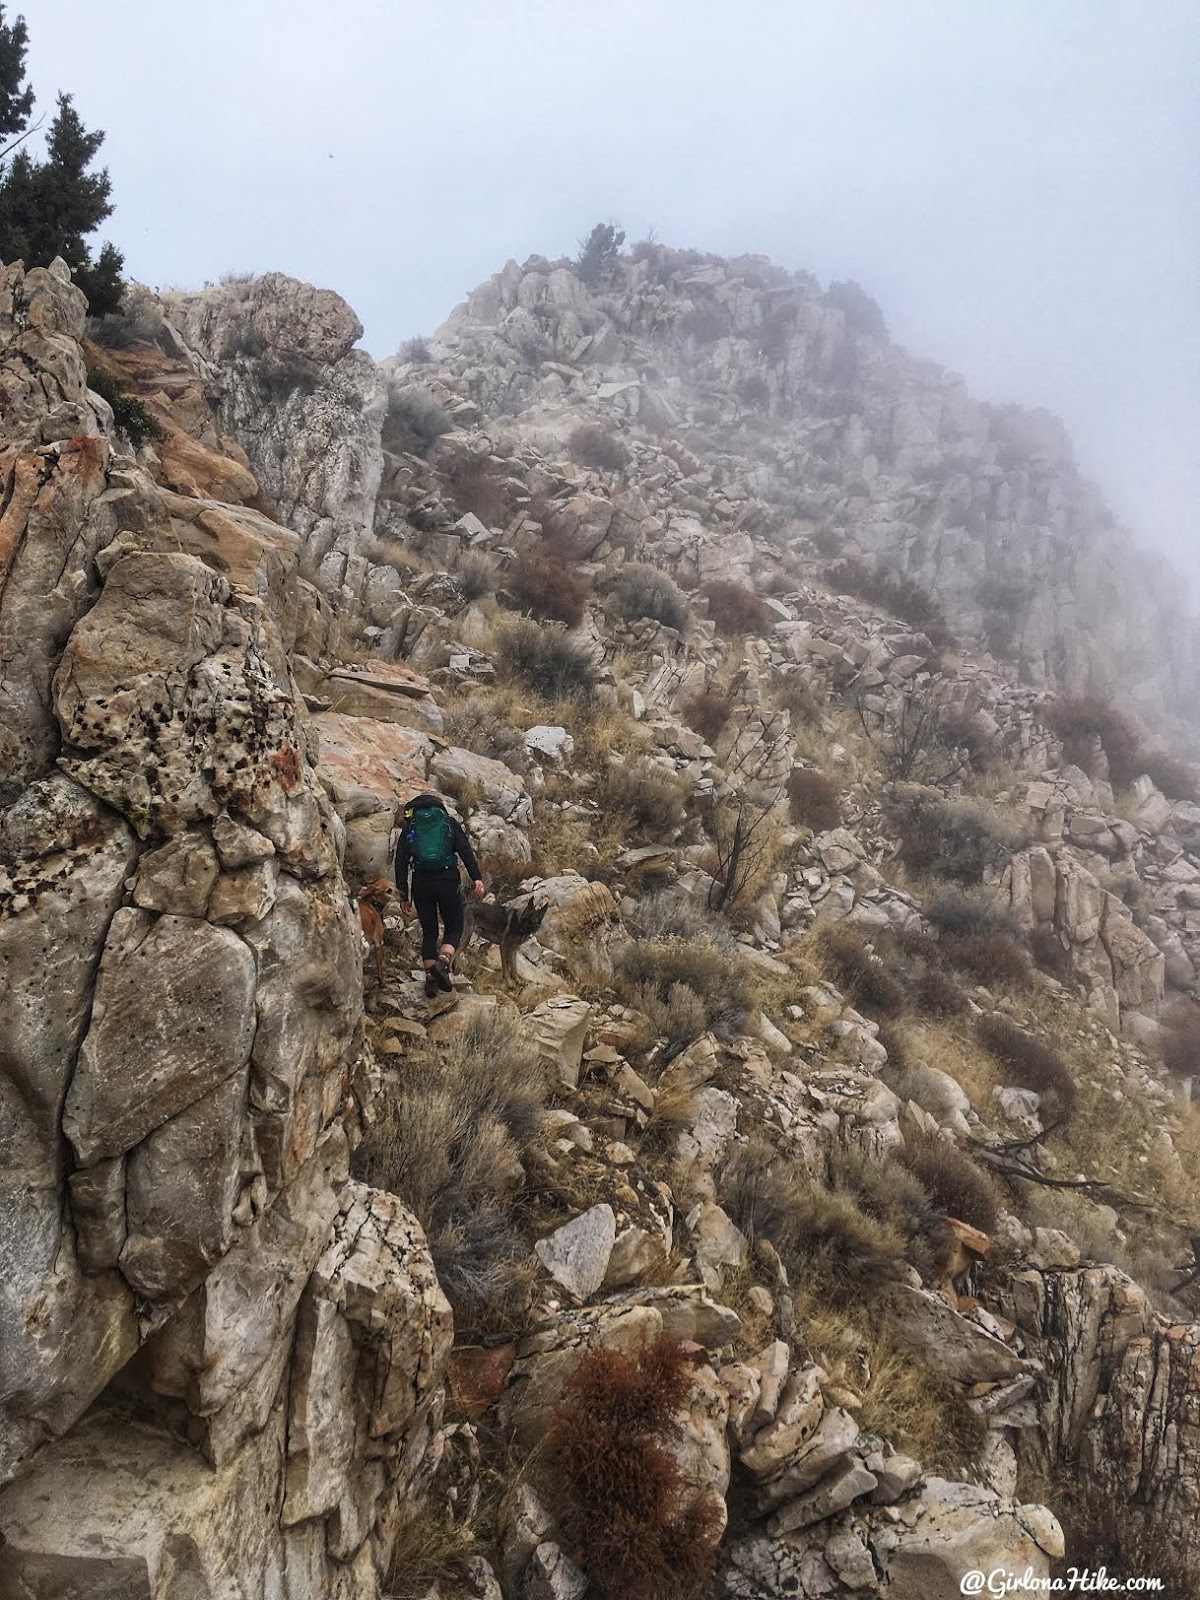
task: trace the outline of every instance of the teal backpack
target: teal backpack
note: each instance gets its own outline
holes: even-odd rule
[[[451,870],[455,866],[456,856],[450,819],[446,811],[439,805],[426,805],[417,807],[409,806],[404,811],[404,836],[414,868],[424,872],[443,872]]]

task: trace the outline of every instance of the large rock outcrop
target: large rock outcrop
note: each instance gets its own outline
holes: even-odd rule
[[[360,935],[340,867],[345,829],[314,769],[315,744],[291,667],[300,540],[255,510],[164,490],[112,444],[107,406],[86,388],[83,299],[60,263],[48,270],[5,269],[0,280],[0,384],[9,434],[0,457],[6,504],[0,536],[0,973],[0,1136],[4,1146],[0,1289],[0,1470],[4,1576],[21,1594],[122,1593],[161,1600],[286,1592],[290,1600],[376,1595],[401,1496],[415,1491],[435,1465],[450,1319],[419,1225],[394,1198],[347,1182],[347,1156],[369,1099],[369,1058],[362,1053]],[[349,348],[354,332],[334,315],[328,338]]]
[[[587,418],[675,433],[709,460],[686,474],[662,532],[673,541],[699,533],[712,552],[714,532],[725,535],[725,564],[737,578],[736,542],[767,509],[800,532],[822,529],[822,549],[879,559],[934,592],[955,630],[979,643],[1001,639],[1031,682],[1073,691],[1115,692],[1152,715],[1167,709],[1189,716],[1198,683],[1200,641],[1181,582],[1161,561],[1141,553],[1076,466],[1063,426],[1046,413],[976,402],[958,377],[889,343],[877,312],[824,293],[809,273],[787,274],[758,256],[726,260],[652,246],[617,262],[589,289],[568,260],[511,261],[460,305],[430,342],[435,363],[488,414],[511,413],[564,434]],[[713,520],[713,499],[730,512]],[[709,475],[720,464],[720,489]]]

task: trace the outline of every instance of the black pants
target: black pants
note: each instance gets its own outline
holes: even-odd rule
[[[422,931],[421,955],[426,961],[436,958],[440,944],[451,945],[456,951],[462,941],[465,913],[460,880],[457,871],[452,874],[440,872],[424,874],[414,871],[412,881],[412,900]],[[439,940],[439,917],[444,928],[444,936]]]

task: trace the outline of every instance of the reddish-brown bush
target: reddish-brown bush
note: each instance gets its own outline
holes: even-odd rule
[[[840,823],[840,791],[838,785],[825,774],[811,769],[795,768],[789,776],[787,788],[793,820],[817,833],[837,828]]]
[[[690,727],[711,745],[721,734],[733,711],[735,703],[731,696],[712,690],[704,690],[691,697],[684,706],[684,717]]]
[[[859,557],[848,557],[831,565],[823,576],[832,589],[859,597],[920,629],[937,649],[953,646],[954,640],[934,596],[909,577],[893,575],[880,565],[872,566]]]
[[[629,452],[623,441],[599,423],[585,423],[574,429],[570,436],[568,446],[572,459],[580,465],[603,471],[619,471],[628,464]]]
[[[773,614],[759,597],[742,586],[728,580],[717,580],[707,585],[703,591],[708,604],[710,616],[723,636],[730,637],[767,632],[774,620]]]
[[[523,555],[513,567],[508,577],[507,586],[523,610],[540,619],[561,621],[570,627],[577,627],[582,620],[587,593],[586,585],[570,570],[562,559],[543,548]]]
[[[1047,725],[1063,742],[1065,758],[1070,762],[1087,766],[1093,741],[1097,736],[1108,760],[1110,777],[1115,785],[1125,786],[1142,772],[1143,753],[1140,735],[1114,706],[1097,696],[1085,696],[1060,698],[1047,707],[1044,714]]]
[[[692,1389],[692,1357],[679,1343],[664,1336],[633,1350],[594,1347],[584,1355],[550,1417],[546,1440],[560,1518],[568,1540],[596,1591],[608,1600],[653,1600],[665,1592],[693,1592],[712,1573],[722,1523],[715,1498],[690,1496],[670,1447],[679,1430],[678,1415]]]
[[[478,456],[456,460],[445,472],[447,488],[461,511],[473,513],[488,527],[501,525],[507,520],[509,508],[508,490],[504,477],[488,458]]]
[[[989,1233],[995,1225],[1003,1200],[996,1183],[950,1140],[937,1133],[915,1133],[907,1136],[899,1157],[901,1164],[918,1180],[939,1212]]]
[[[1032,1090],[1045,1098],[1054,1114],[1061,1119],[1070,1115],[1075,1104],[1076,1086],[1066,1062],[1052,1045],[1021,1028],[1007,1017],[997,1013],[982,1016],[977,1023],[977,1034],[983,1044],[1008,1071],[1019,1086]]]
[[[861,933],[850,925],[839,923],[827,929],[822,936],[822,945],[826,960],[838,984],[849,996],[856,1007],[874,1017],[890,1017],[898,1015],[904,1009],[905,995],[901,984],[871,951]]]

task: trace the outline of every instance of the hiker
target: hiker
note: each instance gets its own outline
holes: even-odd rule
[[[426,973],[424,994],[431,999],[439,988],[451,991],[450,968],[464,933],[465,910],[458,864],[460,859],[471,876],[476,900],[484,898],[485,890],[476,858],[461,824],[449,815],[441,798],[433,793],[421,794],[405,806],[395,863],[395,877],[401,900],[401,913],[407,918],[414,906],[422,931],[422,963]],[[409,893],[410,866],[412,877],[411,903]],[[443,931],[439,947],[439,917]]]

